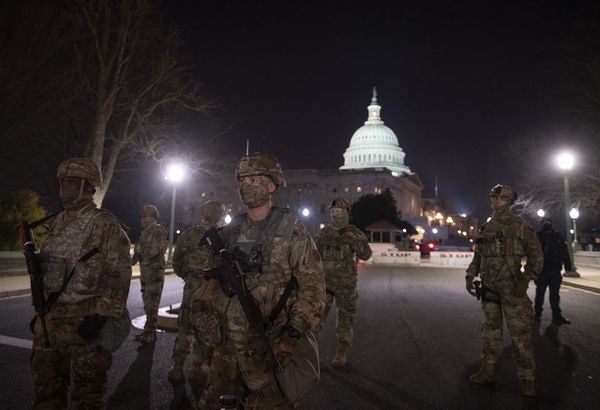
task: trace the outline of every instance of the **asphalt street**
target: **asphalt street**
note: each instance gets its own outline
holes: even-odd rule
[[[480,329],[482,314],[479,303],[464,290],[464,271],[460,269],[427,267],[399,268],[370,266],[360,268],[359,310],[355,320],[355,339],[348,366],[335,371],[330,364],[335,348],[335,316],[329,317],[320,336],[321,380],[317,388],[302,402],[301,409],[501,409],[514,408],[565,409],[600,409],[600,295],[577,289],[563,288],[561,302],[565,316],[572,319],[572,325],[558,328],[551,325],[549,308],[545,311],[541,325],[535,329],[534,342],[537,362],[538,398],[535,402],[521,398],[508,334],[505,330],[496,386],[492,388],[475,387],[468,382],[468,376],[477,370],[480,347]],[[174,393],[166,378],[175,334],[160,333],[156,345],[140,347],[132,338],[140,331],[134,329],[123,346],[115,355],[109,378],[107,401],[109,409],[192,409],[193,392],[189,385],[186,390]],[[0,409],[22,409],[31,407],[32,387],[29,369],[30,349],[26,346],[31,337],[28,327],[32,314],[29,296],[0,299]],[[179,302],[183,283],[173,275],[168,275],[160,306]],[[144,315],[137,280],[133,280],[128,304],[132,317]],[[533,298],[534,288],[530,287],[529,294]]]

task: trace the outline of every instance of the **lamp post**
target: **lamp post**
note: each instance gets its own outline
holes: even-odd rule
[[[571,233],[569,228],[570,226],[570,217],[569,212],[571,204],[569,185],[569,172],[573,167],[575,162],[575,158],[573,154],[569,152],[561,152],[556,158],[557,163],[559,168],[564,171],[564,188],[565,210],[565,228],[566,238],[568,246],[567,246],[571,260],[572,270],[570,271],[565,271],[564,277],[580,277],[579,273],[576,270],[573,254],[573,246]]]
[[[573,250],[579,250],[579,244],[577,234],[576,220],[579,218],[580,214],[577,208],[572,208],[569,213],[569,215],[573,222],[573,239],[572,246]]]
[[[538,209],[537,212],[537,216],[541,218],[543,218],[545,215],[545,211],[542,209]]]
[[[167,259],[167,264],[170,265],[172,264],[174,237],[175,209],[176,193],[176,187],[178,183],[182,181],[185,177],[186,172],[186,168],[183,164],[179,163],[172,163],[167,166],[165,176],[166,180],[172,183],[173,190],[172,194],[171,213],[170,218],[169,241]]]

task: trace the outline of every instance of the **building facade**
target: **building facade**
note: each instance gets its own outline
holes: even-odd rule
[[[303,219],[313,234],[323,225],[330,223],[328,205],[334,198],[343,197],[352,203],[365,194],[381,194],[386,188],[390,190],[397,203],[398,210],[404,218],[422,216],[421,194],[424,187],[419,177],[404,164],[405,153],[399,145],[397,135],[385,125],[381,117],[381,107],[378,103],[376,89],[373,89],[371,104],[367,107],[368,117],[363,126],[355,131],[344,154],[344,164],[337,169],[319,170],[311,168],[290,170],[284,169],[288,187],[280,190],[274,195],[275,206],[286,207]],[[221,200],[232,214],[243,211],[233,179],[231,184],[212,182],[204,185],[200,191],[190,192],[188,200],[190,204],[194,203],[198,204],[210,199]],[[195,220],[198,206],[189,205],[186,219]]]

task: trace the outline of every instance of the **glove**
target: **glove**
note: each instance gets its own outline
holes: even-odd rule
[[[103,316],[97,315],[92,316],[85,316],[81,322],[78,328],[77,332],[80,337],[86,340],[91,340],[97,338],[100,331],[106,322],[108,318]]]
[[[529,279],[522,279],[517,282],[516,282],[512,292],[513,296],[518,297],[520,297],[525,296],[529,285]]]
[[[302,335],[299,331],[292,327],[286,327],[275,343],[275,354],[280,364],[283,366],[287,363],[295,351],[298,338]]]
[[[474,283],[474,277],[469,275],[465,277],[466,283],[466,289],[469,294],[473,296],[476,296],[476,292],[475,291],[473,281]]]

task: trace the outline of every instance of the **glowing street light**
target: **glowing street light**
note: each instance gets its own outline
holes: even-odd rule
[[[538,209],[537,212],[537,216],[541,218],[543,218],[545,215],[545,211],[542,209]]]
[[[578,241],[577,235],[576,220],[579,218],[580,214],[577,208],[572,208],[569,213],[570,218],[573,220],[573,244],[572,242],[573,249],[577,248],[579,244]]]
[[[170,218],[169,241],[167,260],[167,264],[171,265],[172,261],[174,238],[175,209],[176,193],[176,188],[177,184],[184,180],[187,172],[187,169],[185,165],[181,163],[173,162],[166,167],[164,178],[172,184],[173,188],[172,195],[171,214]]]
[[[438,229],[437,228],[433,228],[432,231],[433,234],[437,234],[438,233]]]
[[[304,217],[308,217],[310,214],[310,210],[307,208],[302,209],[302,212],[301,212]]]
[[[556,162],[559,168],[564,171],[564,188],[565,210],[565,228],[569,253],[571,259],[572,271],[565,271],[565,277],[581,277],[577,271],[574,263],[572,235],[569,228],[570,224],[569,217],[570,219],[569,210],[571,206],[569,183],[569,172],[575,165],[575,155],[567,151],[559,153],[556,157]]]

